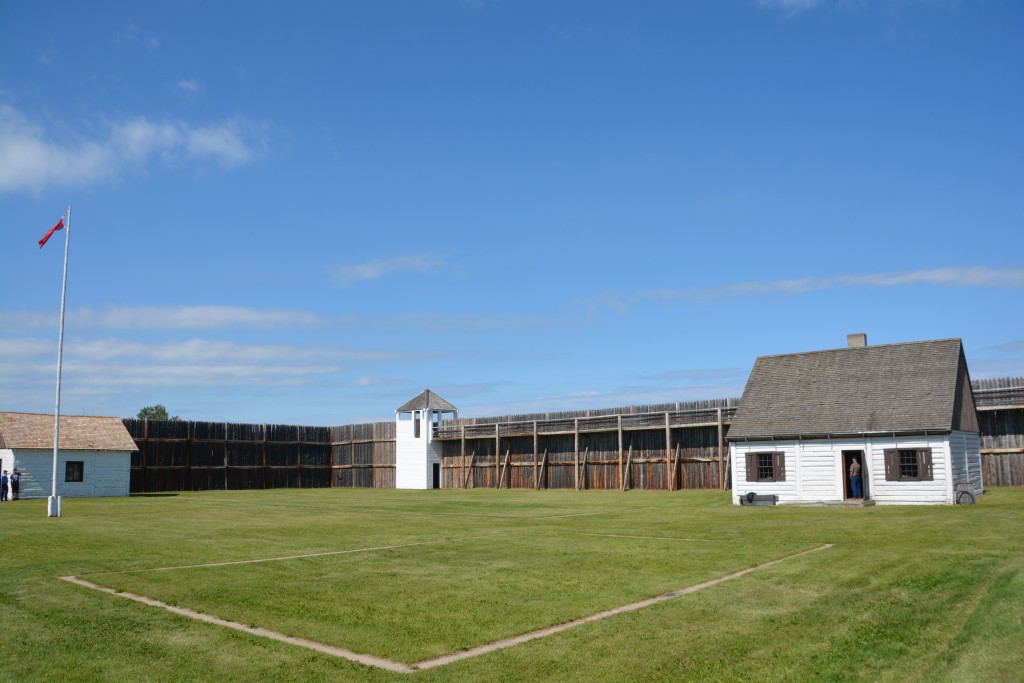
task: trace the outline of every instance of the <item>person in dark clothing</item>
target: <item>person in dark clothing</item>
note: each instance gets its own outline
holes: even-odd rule
[[[7,470],[3,470],[2,475],[0,478],[0,502],[7,501],[8,497],[8,490],[9,478]]]
[[[859,499],[863,497],[862,490],[862,484],[861,465],[857,457],[853,457],[849,470],[852,498]]]
[[[20,474],[18,469],[14,467],[13,472],[10,476],[9,481],[11,496],[11,500],[19,500],[20,484]]]

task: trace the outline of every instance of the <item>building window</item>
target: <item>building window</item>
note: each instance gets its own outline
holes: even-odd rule
[[[414,416],[414,438],[421,438],[421,411],[415,411]]]
[[[885,461],[886,481],[933,481],[932,460],[932,448],[918,448],[916,449],[885,449],[884,453]]]
[[[902,449],[898,451],[900,478],[905,479],[917,480],[919,477],[919,464],[916,450]]]
[[[746,453],[746,480],[750,482],[772,482],[785,481],[785,454],[781,452]]]
[[[84,482],[84,461],[66,461],[65,482]]]

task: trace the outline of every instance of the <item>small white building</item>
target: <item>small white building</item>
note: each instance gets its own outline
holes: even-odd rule
[[[138,448],[119,417],[60,416],[60,418],[60,439],[57,462],[57,495],[61,497],[129,496],[131,455]],[[8,412],[0,412],[0,469],[10,472],[17,468],[20,474],[20,498],[48,498],[52,489],[54,432],[54,415]]]
[[[854,499],[849,473],[855,457],[862,468],[863,500],[883,504],[953,504],[957,490],[967,489],[977,496],[983,494],[979,426],[965,357],[960,339],[868,346],[865,335],[849,335],[847,348],[757,358],[737,412],[728,432],[734,504],[750,493],[774,497],[778,503],[840,503]]]
[[[458,413],[457,408],[428,389],[396,409],[396,489],[416,489],[443,488],[442,468],[442,443],[433,439],[442,419],[455,417]]]

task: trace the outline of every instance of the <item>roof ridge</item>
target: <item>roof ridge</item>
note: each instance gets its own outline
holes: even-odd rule
[[[946,342],[959,342],[962,346],[962,338],[956,337],[931,340],[925,340],[906,342],[897,342],[882,344],[871,344],[864,346],[858,346],[852,347],[846,346],[829,349],[821,349],[798,352],[793,352],[762,355],[757,358],[773,358],[787,356],[799,356],[832,353],[843,351],[866,351],[872,349],[930,344]]]

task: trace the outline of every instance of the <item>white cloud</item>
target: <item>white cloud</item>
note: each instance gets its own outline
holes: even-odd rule
[[[912,270],[907,272],[857,274],[826,277],[810,277],[738,283],[706,288],[695,288],[647,290],[630,293],[602,292],[586,304],[587,311],[592,314],[602,310],[609,310],[616,313],[625,313],[638,302],[653,299],[670,300],[681,299],[704,300],[765,294],[782,294],[797,295],[840,287],[872,287],[881,288],[913,286],[979,287],[1011,290],[1024,289],[1024,268],[995,268],[987,266],[963,266]]]
[[[1005,289],[1024,289],[1024,268],[993,268],[986,266],[972,266],[970,267],[952,267],[916,270],[902,273],[838,277],[839,284],[860,285],[869,285],[882,287],[915,284],[922,284],[1000,288]]]
[[[64,358],[66,362],[99,367],[108,364],[124,365],[138,371],[140,365],[204,366],[227,365],[265,366],[272,367],[335,366],[339,363],[364,363],[423,359],[436,355],[429,351],[389,351],[354,349],[332,346],[308,346],[293,344],[241,344],[229,341],[195,338],[182,341],[163,341],[153,342],[119,338],[86,339],[76,338],[65,343]],[[38,363],[51,369],[56,360],[57,343],[54,339],[20,338],[0,338],[0,358],[14,366],[20,366],[24,363]]]
[[[308,312],[279,309],[262,309],[233,306],[200,305],[196,306],[110,306],[99,309],[86,307],[69,310],[67,314],[68,327],[121,330],[178,330],[221,329],[235,327],[262,329],[288,328],[321,324],[325,321],[317,315]],[[58,321],[57,314],[15,310],[11,311],[0,311],[0,319],[4,320],[6,333],[23,334],[30,330],[56,328]]]
[[[730,382],[725,381],[695,385],[686,384],[671,386],[620,386],[595,390],[580,391],[562,394],[540,395],[520,400],[481,401],[476,403],[469,401],[459,402],[460,414],[467,417],[476,416],[512,415],[547,412],[574,411],[585,409],[604,409],[628,406],[649,405],[737,397],[742,394],[746,376]],[[451,399],[453,395],[439,387],[438,392]]]
[[[748,371],[734,367],[732,368],[712,368],[666,371],[650,375],[641,375],[639,379],[670,382],[701,383],[727,379],[733,380],[738,378],[745,381]]]
[[[337,268],[335,272],[335,280],[342,285],[347,285],[357,281],[376,279],[385,275],[398,272],[409,272],[424,273],[442,269],[446,264],[443,258],[435,254],[429,253],[419,253],[421,254],[402,255],[387,259],[378,259],[359,264],[344,265]]]
[[[101,308],[82,307],[68,310],[66,315],[68,329],[78,330],[187,331],[244,328],[263,330],[285,330],[301,327],[336,325],[382,328],[396,327],[413,328],[429,332],[462,332],[487,329],[548,327],[565,323],[564,318],[548,316],[508,316],[444,315],[432,313],[408,313],[366,318],[346,317],[326,317],[300,310],[250,308],[236,306],[199,305],[195,306],[109,306]],[[42,331],[46,333],[58,327],[57,313],[22,310],[0,310],[0,318],[4,323],[4,334],[25,335]]]
[[[128,396],[144,395],[164,389],[180,389],[188,393],[210,390],[223,391],[241,387],[247,393],[250,387],[372,386],[381,382],[365,374],[348,376],[369,364],[421,360],[435,355],[428,351],[385,351],[296,344],[241,344],[229,341],[202,339],[151,342],[119,338],[91,339],[73,338],[65,342],[63,365],[63,386],[71,405],[96,402],[113,404]],[[52,397],[57,341],[27,338],[0,338],[0,405],[14,406],[18,409],[42,409]]]
[[[142,117],[136,117],[113,127],[111,133],[111,143],[122,158],[133,161],[141,161],[153,154],[169,150],[182,144],[182,134],[176,126],[166,123],[153,123]]]
[[[148,342],[120,339],[76,340],[70,353],[71,357],[90,364],[111,362],[126,363],[142,362],[193,365],[267,364],[297,367],[309,364],[385,361],[424,357],[422,353],[410,353],[347,349],[337,347],[303,346],[292,344],[242,344],[226,341],[195,339],[178,342]]]
[[[117,154],[109,143],[105,145],[90,141],[61,145],[46,140],[42,127],[30,121],[18,111],[7,105],[0,104],[0,192],[23,190],[38,192],[50,184],[84,185],[109,179],[113,174]]]
[[[405,313],[359,321],[361,325],[371,325],[387,327],[393,326],[418,329],[425,332],[442,333],[463,333],[476,330],[523,328],[546,328],[567,324],[564,318],[552,316],[522,316],[510,315],[502,316],[458,315],[454,314],[450,315],[431,313]]]
[[[1015,353],[1024,352],[1024,340],[1015,340],[1013,341],[1005,342],[992,347],[995,350],[1004,353]]]
[[[194,80],[190,79],[183,79],[178,82],[178,88],[183,91],[191,93],[195,93],[199,91],[200,88],[198,83]]]
[[[256,156],[256,152],[244,141],[239,125],[235,123],[228,123],[219,125],[196,128],[185,131],[186,142],[185,146],[189,156],[195,158],[211,158],[225,168],[233,168],[248,163]]]
[[[105,138],[58,141],[49,137],[45,129],[11,106],[0,103],[0,192],[26,191],[38,193],[49,187],[80,187],[105,182],[119,175],[127,167],[138,168],[157,156],[165,161],[180,158],[212,162],[229,169],[250,163],[259,156],[259,149],[252,139],[259,135],[255,127],[235,121],[199,126],[181,122],[155,121],[139,116],[108,125],[110,131]]]
[[[799,294],[845,286],[895,287],[899,286],[922,285],[965,287],[984,287],[1006,289],[1024,289],[1024,268],[994,268],[985,266],[921,269],[899,273],[881,273],[824,277],[812,277],[732,284],[714,288],[698,288],[641,292],[638,296],[644,298],[710,298],[768,293]]]
[[[758,5],[763,8],[770,9],[781,9],[785,11],[792,12],[806,11],[815,7],[820,4],[820,0],[758,0]]]
[[[111,329],[207,329],[237,327],[247,327],[263,329],[301,325],[315,325],[320,319],[312,313],[279,309],[261,309],[231,306],[202,305],[167,307],[149,306],[119,307],[113,306],[102,309],[82,308],[71,313],[70,320],[78,324]]]
[[[56,329],[59,319],[56,313],[44,313],[36,311],[14,310],[0,311],[0,319],[4,319],[4,331],[8,334],[26,334],[29,330],[44,329]]]
[[[155,50],[159,47],[159,39],[148,31],[140,27],[132,20],[126,29],[114,35],[115,42],[120,45],[139,45],[151,52]]]

